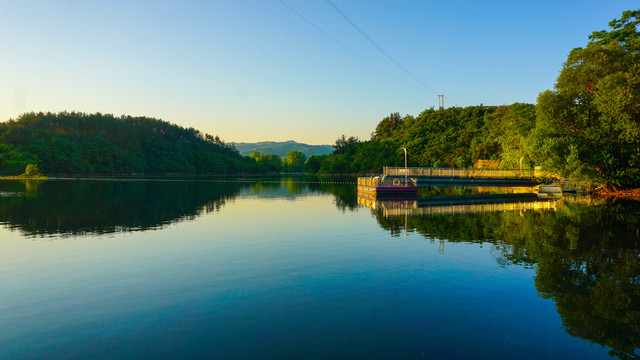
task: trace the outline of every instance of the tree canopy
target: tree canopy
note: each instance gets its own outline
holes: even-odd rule
[[[538,165],[561,177],[588,181],[614,188],[638,187],[640,179],[640,10],[622,12],[621,18],[609,22],[610,30],[593,31],[586,46],[572,49],[553,89],[540,93],[537,105],[518,103],[500,106],[472,106],[425,110],[416,117],[395,112],[378,122],[369,141],[343,135],[337,139],[332,154],[307,156],[294,150],[283,156],[256,152],[244,157],[219,138],[152,118],[68,112],[23,114],[18,119],[0,123],[0,174],[21,174],[27,165],[35,163],[44,174],[116,174],[149,173],[227,174],[241,172],[272,172],[287,171],[336,174],[379,173],[384,166],[402,166],[404,162],[402,147],[408,149],[408,166],[431,167],[471,167],[483,160],[506,169],[530,169]]]
[[[306,156],[302,152],[295,150],[291,150],[293,151],[288,152],[284,160],[283,161],[285,170],[292,172],[302,172],[304,169],[305,163],[307,160]]]
[[[185,128],[154,118],[124,116],[118,117],[108,114],[89,114],[73,112],[54,113],[26,113],[13,120],[0,123],[0,173],[7,175],[21,174],[27,164],[36,164],[44,174],[130,174],[134,173],[157,174],[177,173],[194,174],[225,174],[256,170],[249,158],[242,157],[233,146],[227,144],[218,137],[202,133],[192,128]]]
[[[403,162],[402,146],[408,149],[408,166],[427,167],[470,167],[482,160],[493,160],[500,168],[511,169],[521,168],[529,169],[541,164],[546,171],[564,178],[589,181],[595,184],[615,188],[639,187],[640,178],[640,10],[623,12],[621,18],[609,22],[610,29],[593,32],[586,47],[571,50],[553,89],[541,92],[536,105],[517,103],[506,106],[482,106],[454,107],[446,109],[427,109],[416,117],[392,113],[379,122],[368,141],[342,135],[336,142],[335,150],[332,154],[314,159],[307,170],[324,173],[379,173],[384,166],[401,166]]]
[[[535,156],[542,164],[566,177],[591,180],[612,187],[636,187],[640,181],[640,33],[638,27],[640,23],[640,10],[623,12],[621,19],[615,19],[608,24],[612,29],[593,32],[587,46],[573,49],[565,62],[554,89],[545,91],[538,96],[537,125],[530,140]]]
[[[370,140],[364,141],[343,135],[336,140],[335,151],[327,156],[314,158],[312,166],[308,166],[308,171],[337,174],[344,173],[373,173],[380,172],[384,166],[401,166],[405,163],[402,147],[407,147],[409,166],[436,167],[472,167],[478,160],[485,159],[498,160],[503,168],[533,168],[533,162],[529,154],[526,141],[535,124],[535,105],[516,103],[508,106],[484,106],[454,107],[446,109],[427,109],[415,118],[410,115],[402,116],[398,113],[393,113],[381,120],[374,131]]]

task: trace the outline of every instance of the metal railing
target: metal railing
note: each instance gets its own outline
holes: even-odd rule
[[[393,179],[382,177],[377,176],[375,177],[361,177],[357,179],[357,184],[361,186],[365,186],[378,187],[382,186],[387,187],[392,187],[417,186],[417,180],[412,178],[402,179],[397,178]]]
[[[402,167],[384,167],[383,172],[384,175],[397,176],[411,176],[434,177],[472,178],[501,179],[529,179],[534,178],[534,170],[515,169],[511,170],[505,169],[487,169],[465,168],[429,168],[411,167],[406,169]]]

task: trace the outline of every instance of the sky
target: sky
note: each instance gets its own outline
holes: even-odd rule
[[[558,1],[304,0],[118,1],[0,0],[0,122],[15,118],[26,112],[68,111],[152,117],[221,137],[228,142],[282,141],[294,140],[311,144],[333,144],[341,134],[367,139],[380,120],[394,112],[416,116],[426,109],[438,106],[438,95],[444,95],[445,106],[506,105],[516,102],[535,103],[539,92],[552,88],[571,48],[586,45],[589,33],[604,29],[625,10],[640,9],[638,0]]]

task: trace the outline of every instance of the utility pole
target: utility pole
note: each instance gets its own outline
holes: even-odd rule
[[[405,147],[402,147],[403,151],[404,149],[405,161],[405,186],[407,186],[408,181],[407,176],[408,176],[407,159],[407,151]]]
[[[439,101],[439,107],[440,109],[444,109],[445,105],[444,107],[444,95],[438,95]]]

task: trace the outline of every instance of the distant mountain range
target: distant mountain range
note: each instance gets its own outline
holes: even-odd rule
[[[262,154],[266,153],[278,155],[285,157],[288,152],[295,150],[300,151],[308,157],[312,155],[324,155],[333,152],[334,148],[332,145],[312,145],[301,143],[291,140],[287,141],[281,142],[268,141],[253,143],[245,143],[241,142],[237,143],[230,143],[243,155],[249,155],[254,151],[258,151]]]

